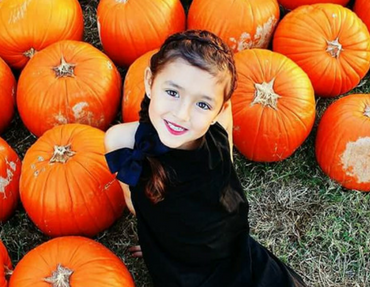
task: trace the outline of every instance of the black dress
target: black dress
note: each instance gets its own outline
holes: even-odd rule
[[[140,123],[136,133],[134,150],[125,148],[106,154],[108,164],[112,172],[118,172],[117,178],[130,185],[131,197],[137,218],[139,240],[144,259],[155,286],[167,287],[253,287],[281,287],[306,286],[297,274],[249,236],[248,213],[248,203],[231,161],[227,133],[220,124],[216,123],[209,128],[200,147],[195,150],[170,149],[162,145],[152,125]],[[167,186],[165,199],[154,205],[146,196],[144,190],[151,171],[146,155],[155,156],[160,161],[170,176],[171,182]]]

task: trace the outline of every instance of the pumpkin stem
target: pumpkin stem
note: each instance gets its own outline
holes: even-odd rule
[[[34,48],[30,48],[29,50],[23,53],[23,55],[29,58],[31,58],[36,54],[36,50]]]
[[[8,267],[4,265],[4,271],[6,279],[9,279],[12,274],[13,274],[13,270],[9,269]]]
[[[49,162],[50,164],[58,162],[59,163],[66,163],[75,153],[75,152],[71,150],[71,144],[69,144],[65,146],[54,146],[54,152]]]
[[[43,279],[45,282],[53,284],[52,285],[52,287],[70,287],[70,276],[72,275],[73,271],[73,270],[64,267],[60,264],[58,264],[57,269],[54,271],[53,271],[51,276]]]
[[[274,85],[275,78],[268,83],[264,82],[261,84],[255,83],[255,96],[253,102],[251,103],[252,107],[255,104],[260,104],[264,106],[268,106],[276,110],[277,108],[277,99],[282,97],[280,96],[274,92],[273,87],[273,83]]]
[[[331,41],[327,41],[327,43],[328,45],[326,50],[332,57],[337,58],[339,57],[341,51],[343,51],[342,45],[339,43],[338,38],[338,36],[335,40]]]
[[[57,78],[64,77],[74,77],[74,66],[75,68],[76,64],[71,64],[66,62],[63,55],[61,57],[61,63],[59,66],[53,67],[54,72],[55,70],[56,76]]]
[[[369,105],[365,107],[364,115],[370,118],[370,105]]]

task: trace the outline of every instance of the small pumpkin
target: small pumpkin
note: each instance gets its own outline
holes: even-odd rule
[[[292,10],[300,6],[306,5],[310,5],[320,3],[329,3],[338,4],[344,6],[348,4],[349,0],[278,0],[279,4],[281,4],[284,8]]]
[[[20,195],[23,206],[30,218],[41,231],[50,236],[78,235],[93,236],[109,227],[122,214],[125,204],[122,190],[118,182],[108,169],[105,159],[104,137],[105,132],[87,125],[77,124],[68,124],[57,126],[46,132],[28,149],[23,160],[22,171],[20,182]]]
[[[147,67],[150,66],[150,60],[153,54],[155,54],[159,49],[155,49],[146,53],[137,59],[130,67],[127,72],[124,83],[124,87],[122,105],[122,114],[123,122],[131,122],[139,120],[139,112],[141,108],[141,102],[143,99],[145,94],[144,79],[144,72]]]
[[[366,27],[356,14],[350,10],[339,5],[324,3],[326,4],[318,4],[301,6],[287,14],[280,22],[275,32],[273,40],[273,51],[284,54],[298,64],[308,75],[313,85],[316,95],[324,97],[334,97],[347,92],[354,88],[366,74],[370,67],[370,36]]]
[[[362,21],[364,22],[370,32],[370,16],[369,18],[370,12],[370,1],[366,0],[356,0],[353,7],[353,10]]]
[[[188,13],[188,29],[201,29],[210,31],[217,35],[221,38],[236,52],[252,48],[267,48],[269,44],[280,16],[279,6],[276,0],[236,0],[232,1],[214,0],[193,0]]]
[[[317,161],[324,173],[347,189],[351,189],[368,192],[370,191],[370,94],[352,94],[341,98],[329,106],[323,115],[319,124],[316,137],[315,150]]]
[[[13,74],[11,70],[5,62],[0,58],[0,100],[1,104],[0,109],[0,135],[10,123],[13,117],[15,109],[15,99],[16,81]]]
[[[8,285],[8,278],[12,273],[13,268],[12,267],[12,263],[6,248],[1,240],[0,241],[0,287],[7,287]]]
[[[162,43],[169,35],[185,30],[185,12],[180,0],[100,0],[97,10],[97,20],[100,39],[105,52],[117,65],[124,66],[128,66],[144,53],[160,47]]]
[[[75,236],[66,236],[50,240],[34,248],[23,257],[16,266],[9,282],[9,287],[31,286],[33,287],[58,286],[69,287],[135,287],[132,277],[124,263],[111,251],[101,244],[91,239]]]
[[[250,160],[261,162],[270,162],[283,160],[288,157],[300,146],[310,133],[315,119],[315,102],[313,89],[309,79],[300,67],[284,55],[263,49],[249,49],[235,54],[236,69],[238,74],[238,83],[237,88],[231,98],[233,117],[233,130],[234,144],[241,153]]]
[[[21,161],[18,156],[16,152],[11,148],[4,139],[0,138],[0,223],[6,221],[13,213],[17,206],[19,199],[19,180],[21,172]]]
[[[36,54],[22,71],[18,82],[17,95],[17,104],[20,116],[26,127],[34,134],[39,137],[47,130],[57,125],[69,123],[78,123],[90,125],[99,129],[106,130],[115,117],[119,107],[121,96],[121,78],[117,69],[110,59],[99,50],[87,43],[78,41],[65,40],[53,44]]]
[[[13,68],[18,69],[22,69],[33,55],[51,44],[64,39],[78,40],[82,40],[83,32],[83,16],[81,6],[77,0],[1,0],[0,5],[0,43],[0,56]]]

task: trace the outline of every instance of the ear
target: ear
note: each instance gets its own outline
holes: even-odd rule
[[[153,80],[152,73],[149,67],[146,67],[146,68],[144,72],[144,80],[145,92],[148,97],[149,99],[150,97],[151,92],[152,80]]]
[[[232,118],[231,105],[231,100],[227,100],[222,106],[218,114],[212,122],[213,123],[218,122],[225,127],[228,126],[229,122],[230,122],[230,118]]]

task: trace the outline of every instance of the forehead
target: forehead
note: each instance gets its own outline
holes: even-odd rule
[[[205,95],[209,97],[213,97],[215,101],[223,101],[224,93],[230,77],[227,71],[217,71],[216,75],[192,65],[185,60],[179,58],[165,64],[165,66],[155,76],[154,82],[165,84],[171,83],[180,87],[190,93],[196,95]]]

